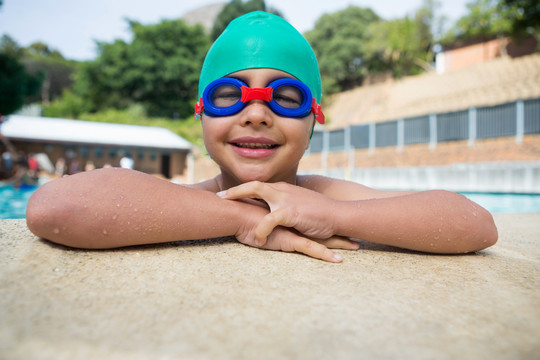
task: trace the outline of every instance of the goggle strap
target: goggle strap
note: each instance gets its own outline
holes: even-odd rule
[[[273,91],[273,87],[261,88],[249,88],[245,86],[241,86],[242,96],[240,100],[243,103],[247,103],[252,100],[262,100],[266,102],[272,101],[273,95],[272,96]]]
[[[204,110],[203,101],[202,96],[197,103],[195,105],[195,119],[197,120],[201,118],[203,110]]]
[[[261,88],[257,88],[251,89],[243,86],[241,87],[242,93],[242,97],[240,101],[246,103],[250,101],[255,99],[262,100],[269,103],[272,99],[273,87]],[[325,117],[322,111],[321,106],[317,103],[315,98],[313,98],[311,109],[317,121],[322,125],[325,123]],[[203,111],[204,111],[203,98],[202,100],[202,96],[195,105],[195,119],[200,119]]]
[[[322,125],[325,123],[325,117],[323,113],[320,105],[318,104],[317,103],[315,98],[313,98],[312,104],[311,108],[313,113],[314,114],[317,121],[318,122]]]

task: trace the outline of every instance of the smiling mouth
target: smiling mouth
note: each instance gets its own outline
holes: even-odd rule
[[[232,145],[242,148],[251,149],[273,149],[278,147],[279,145],[275,144],[271,144],[251,143],[232,143]]]

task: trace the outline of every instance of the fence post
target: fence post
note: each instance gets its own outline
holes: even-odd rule
[[[404,143],[404,120],[405,119],[401,118],[397,120],[397,145],[396,149],[399,154],[403,151]]]
[[[329,146],[329,131],[324,129],[323,134],[323,140],[321,158],[321,167],[324,175],[326,175],[327,169],[328,158]]]
[[[352,131],[351,126],[347,126],[344,130],[345,154],[346,152],[348,162],[345,175],[345,180],[349,180],[351,176],[352,169],[354,166],[354,153],[352,145],[351,138]]]
[[[469,147],[473,147],[477,134],[477,111],[475,107],[469,109],[468,114],[469,135],[468,144]]]
[[[523,100],[520,100],[516,101],[516,144],[521,144],[523,140],[524,134],[524,104]]]
[[[437,118],[436,114],[430,114],[429,117],[430,137],[429,148],[430,150],[434,150],[436,148],[438,139],[437,138]]]
[[[369,123],[369,153],[373,153],[375,151],[376,143],[376,127],[374,122],[370,122],[372,123]]]

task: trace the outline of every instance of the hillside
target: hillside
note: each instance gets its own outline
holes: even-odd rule
[[[391,120],[433,113],[449,112],[477,106],[488,106],[523,99],[540,97],[540,53],[518,58],[502,57],[491,61],[443,74],[429,73],[397,80],[389,80],[383,83],[358,88],[331,96],[327,101],[324,111],[330,121],[327,129],[342,128],[352,124],[361,124]]]

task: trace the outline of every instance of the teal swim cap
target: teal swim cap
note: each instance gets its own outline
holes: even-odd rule
[[[307,41],[294,27],[281,17],[261,11],[255,11],[239,17],[232,21],[214,43],[207,54],[201,71],[199,83],[199,97],[201,97],[206,86],[213,81],[240,70],[259,68],[270,68],[287,72],[308,86],[317,102],[319,103],[322,95],[320,74],[317,60],[312,48]]]

